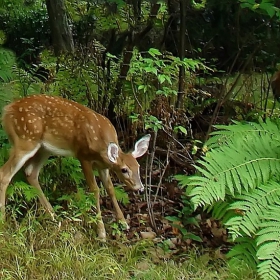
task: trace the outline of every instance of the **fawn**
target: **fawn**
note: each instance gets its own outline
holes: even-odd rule
[[[99,196],[99,190],[92,170],[96,169],[105,188],[113,204],[117,219],[128,226],[116,199],[112,182],[110,177],[109,170],[113,171],[128,188],[135,191],[143,189],[139,171],[139,165],[136,159],[146,153],[150,139],[149,134],[137,141],[133,151],[129,153],[124,153],[119,146],[115,128],[107,118],[82,105],[72,101],[58,97],[40,94],[25,97],[4,107],[3,116],[3,126],[12,145],[9,159],[0,169],[0,207],[4,216],[5,211],[5,202],[6,190],[12,178],[23,166],[28,182],[38,190],[40,202],[50,214],[54,214],[53,209],[42,190],[38,180],[40,170],[50,155],[67,156],[74,156],[80,161],[83,172],[90,191],[95,194],[98,221],[97,228],[99,238],[106,239],[106,234],[104,224],[101,215]]]

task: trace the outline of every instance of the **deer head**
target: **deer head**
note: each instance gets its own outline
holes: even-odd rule
[[[136,191],[138,190],[143,191],[144,187],[141,181],[139,169],[140,167],[136,159],[136,158],[140,157],[145,154],[149,146],[149,143],[151,136],[147,134],[135,143],[135,146],[133,151],[129,153],[125,154],[119,149],[118,145],[114,143],[110,143],[108,147],[108,158],[113,164],[112,169],[116,174],[121,181],[130,189]]]

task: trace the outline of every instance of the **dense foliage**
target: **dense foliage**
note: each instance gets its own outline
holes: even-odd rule
[[[266,117],[279,115],[270,92],[270,76],[279,63],[280,51],[278,45],[280,12],[277,1],[229,0],[220,1],[210,0],[199,1],[171,0],[159,1],[129,0],[88,1],[64,0],[51,1],[37,0],[0,0],[0,108],[15,98],[41,92],[52,95],[58,95],[75,100],[109,117],[117,129],[121,144],[125,150],[146,130],[153,134],[150,156],[141,165],[146,170],[145,182],[148,186],[144,199],[149,218],[148,224],[159,235],[163,233],[165,226],[162,218],[156,218],[155,207],[174,200],[170,211],[166,214],[162,205],[161,216],[167,214],[173,230],[185,241],[190,240],[206,243],[203,234],[196,229],[200,227],[197,213],[207,212],[215,218],[222,221],[235,245],[228,254],[231,260],[243,259],[265,279],[276,279],[280,269],[278,228],[279,218],[279,149],[278,145],[279,123]],[[78,161],[71,158],[63,159],[51,158],[40,175],[40,180],[45,187],[45,192],[61,218],[88,227],[96,222],[94,196],[87,193]],[[8,190],[9,212],[12,220],[21,220],[34,204],[37,196],[32,187],[25,185],[23,175],[19,173]],[[74,43],[74,50],[57,52],[61,42],[53,32],[53,25],[72,31],[60,37]],[[10,145],[2,128],[0,134],[0,165],[6,161]],[[53,22],[49,2],[61,4],[64,21]],[[130,197],[117,185],[116,193],[123,206],[129,205]],[[186,195],[181,198],[173,174],[185,173],[176,177],[182,185],[187,186]],[[120,234],[119,227],[112,223],[113,236]],[[218,129],[208,139],[212,129]],[[206,140],[207,150],[201,144]]]

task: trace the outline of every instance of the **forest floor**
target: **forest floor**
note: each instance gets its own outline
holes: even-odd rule
[[[193,248],[180,255],[174,256],[160,246],[146,240],[140,240],[133,243],[123,240],[114,241],[109,239],[106,244],[102,244],[91,237],[92,232],[81,227],[68,224],[59,228],[52,223],[43,225],[30,217],[15,228],[3,224],[0,233],[0,279],[76,279],[154,279],[189,279],[198,280],[203,279],[207,280],[214,279],[255,279],[251,271],[243,267],[230,268],[223,260],[210,257],[209,252],[200,253]]]
[[[195,280],[230,279],[257,279],[253,272],[242,264],[230,265],[225,261],[225,257],[220,248],[205,247],[195,242],[191,243],[181,242],[175,246],[170,245],[175,238],[176,234],[167,233],[155,238],[140,238],[143,230],[149,231],[148,223],[139,227],[133,226],[133,216],[130,222],[132,226],[129,232],[117,231],[113,224],[106,223],[108,235],[106,244],[96,239],[96,232],[93,225],[66,220],[62,220],[61,223],[53,222],[49,219],[36,216],[31,210],[19,221],[15,221],[11,217],[0,225],[0,280],[16,279],[21,280],[50,279],[54,280],[67,279],[79,280],[86,279],[143,279],[147,280],[190,279]],[[105,219],[109,219],[109,211],[104,213]]]

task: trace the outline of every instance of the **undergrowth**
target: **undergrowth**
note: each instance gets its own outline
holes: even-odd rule
[[[142,240],[132,244],[125,240],[116,242],[108,240],[107,244],[101,244],[93,238],[94,232],[90,229],[78,226],[74,223],[65,222],[61,225],[45,220],[38,221],[30,211],[21,222],[9,221],[0,225],[0,279],[107,279],[194,279],[256,279],[247,267],[238,266],[238,271],[229,268],[223,261],[209,258],[208,254],[199,255],[197,251],[191,250],[180,256],[165,256],[161,248],[148,241]]]
[[[176,176],[182,186],[188,186],[186,192],[195,208],[202,206],[211,211],[214,218],[221,220],[235,244],[228,254],[231,261],[236,258],[248,264],[251,268],[256,270],[262,279],[279,280],[280,264],[280,246],[279,235],[280,229],[279,225],[280,217],[279,213],[280,207],[280,193],[279,182],[280,160],[279,131],[280,125],[279,120],[267,119],[264,122],[261,118],[258,123],[237,123],[229,126],[217,125],[218,130],[212,133],[212,137],[206,143],[208,150],[202,158],[196,163],[197,174],[193,176]]]

